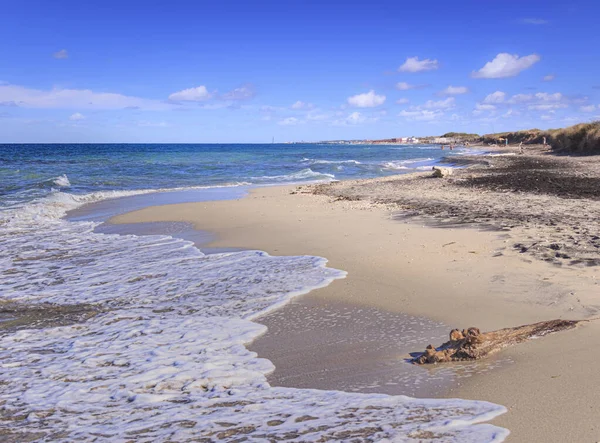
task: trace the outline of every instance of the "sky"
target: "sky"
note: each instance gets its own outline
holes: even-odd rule
[[[600,118],[600,35],[597,31],[600,1],[517,0],[430,1],[228,1],[138,0],[68,1],[4,0],[0,2],[0,143],[259,143],[348,139],[371,139],[442,134],[450,131],[484,133],[533,128],[556,128]]]

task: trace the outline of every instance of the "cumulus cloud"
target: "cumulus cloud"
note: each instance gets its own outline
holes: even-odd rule
[[[484,113],[485,112],[490,112],[490,113],[494,112],[497,108],[497,106],[493,104],[485,103],[476,103],[474,109],[472,113],[474,116],[478,116]]]
[[[448,97],[447,99],[438,101],[428,100],[423,106],[422,104],[422,108],[427,109],[449,109],[454,107],[455,105],[455,98],[453,97]]]
[[[396,100],[396,104],[405,104],[409,103],[410,100],[407,98],[400,98]]]
[[[417,85],[413,85],[406,82],[398,82],[396,85],[396,89],[403,91],[419,88],[418,87]]]
[[[541,79],[545,82],[553,81],[555,79],[555,75],[554,74],[550,74],[545,76]]]
[[[413,73],[425,71],[435,70],[439,68],[439,64],[438,60],[427,59],[421,60],[417,57],[410,57],[397,69],[401,72],[409,72]]]
[[[179,101],[200,102],[205,101],[211,98],[212,94],[208,92],[207,88],[203,85],[200,86],[186,89],[170,94],[168,98],[172,101]]]
[[[364,122],[367,119],[361,113],[357,112],[352,112],[346,119],[347,122],[351,124],[356,124]]]
[[[468,88],[464,86],[453,86],[451,85],[446,88],[439,93],[442,95],[458,95],[465,94],[469,92]]]
[[[477,78],[501,78],[514,77],[524,70],[528,69],[541,59],[540,55],[534,54],[521,57],[517,55],[513,55],[506,53],[500,53],[491,61],[485,64],[480,70],[472,72],[472,77]]]
[[[222,95],[221,98],[224,100],[228,100],[239,101],[252,99],[256,94],[254,85],[248,83],[243,85],[228,92]],[[200,86],[202,87],[207,92],[205,86]],[[210,93],[208,97],[210,99]]]
[[[525,18],[520,20],[520,23],[524,24],[537,25],[542,25],[547,24],[550,22],[548,20],[537,18]]]
[[[302,101],[296,101],[295,103],[291,105],[291,109],[297,110],[308,109],[313,109],[314,107],[315,106],[311,103],[307,103]]]
[[[66,49],[63,49],[52,54],[55,59],[67,59],[68,57],[68,53]]]
[[[497,91],[493,93],[486,96],[483,102],[486,103],[501,103],[505,101],[506,93],[505,93],[501,91]]]
[[[376,95],[375,90],[370,90],[369,92],[352,96],[347,99],[348,104],[352,106],[362,108],[375,107],[383,104],[386,100],[386,96],[382,95]]]
[[[565,97],[560,92],[552,93],[540,92],[542,93],[536,93],[534,97],[539,100],[544,101],[550,101],[555,102],[563,100]]]
[[[593,112],[597,109],[596,105],[591,104],[591,105],[584,106],[580,107],[580,110],[583,112]]]
[[[523,103],[529,103],[528,109],[546,111],[568,107],[567,99],[562,93],[537,93],[533,95],[524,95],[512,96],[511,101],[519,101]]]
[[[17,106],[25,108],[58,109],[98,110],[115,109],[123,109],[129,107],[136,107],[147,110],[165,110],[172,109],[173,105],[160,101],[107,92],[95,92],[91,90],[69,89],[56,88],[49,90],[42,90],[13,85],[0,85],[0,103],[11,103],[11,106]]]
[[[545,111],[559,109],[568,107],[567,106],[567,105],[563,103],[540,103],[538,104],[532,104],[527,107],[531,110],[538,110]]]
[[[86,119],[84,118],[86,117],[82,114],[78,112],[73,114],[68,118],[73,121],[78,121]]]
[[[534,99],[534,95],[532,94],[516,94],[511,97],[509,101],[511,103],[517,104],[521,103],[525,103],[530,101]]]
[[[502,116],[504,118],[508,118],[520,115],[520,113],[519,112],[512,109],[507,110]]]

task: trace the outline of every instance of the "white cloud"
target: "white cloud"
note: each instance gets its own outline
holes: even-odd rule
[[[66,89],[56,88],[49,90],[32,89],[15,85],[0,85],[0,103],[7,103],[24,108],[55,109],[97,110],[120,109],[136,107],[140,109],[151,110],[166,110],[173,109],[173,105],[160,101],[107,92],[95,92],[91,90]]]
[[[554,120],[556,118],[552,115],[542,115],[540,118],[541,120],[546,121]]]
[[[398,115],[407,119],[411,121],[431,121],[438,120],[445,115],[443,112],[436,110],[437,111],[425,110],[409,110],[411,111],[402,110]]]
[[[555,75],[554,74],[550,74],[545,76],[541,79],[545,82],[553,81],[555,79]]]
[[[480,103],[476,103],[475,108],[478,111],[491,111],[496,110],[496,106],[492,104]]]
[[[297,110],[306,109],[313,109],[314,107],[315,106],[311,103],[307,103],[302,101],[296,101],[295,103],[291,105],[291,109]]]
[[[73,121],[78,121],[86,119],[84,118],[86,117],[82,114],[78,112],[73,114],[68,118]]]
[[[528,106],[529,109],[534,110],[539,110],[546,111],[555,109],[566,108],[568,105],[565,103],[566,99],[561,93],[547,93],[536,93],[532,99],[533,103]]]
[[[511,103],[515,103],[515,104],[528,102],[534,99],[534,96],[531,94],[516,94],[511,97],[509,101]]]
[[[497,91],[493,93],[488,95],[487,95],[483,101],[483,103],[500,103],[504,102],[506,95],[507,94],[501,91]]]
[[[497,106],[493,104],[487,103],[476,103],[473,111],[473,115],[477,116],[482,114],[485,112],[492,112],[496,110]]]
[[[550,22],[548,20],[537,18],[525,18],[519,21],[523,24],[542,25],[547,24]]]
[[[547,93],[544,92],[540,93],[536,93],[534,97],[542,101],[550,101],[555,102],[560,101],[564,99],[564,96],[560,93],[559,92],[555,93]]]
[[[549,103],[547,104],[542,103],[538,104],[533,104],[528,106],[528,109],[533,110],[538,110],[545,111],[557,109],[566,108],[567,106],[566,104],[560,103]]]
[[[442,91],[441,90],[440,94],[445,95],[458,95],[465,94],[469,92],[469,88],[462,86],[454,86],[450,85]]]
[[[346,119],[347,122],[351,124],[357,124],[366,121],[366,117],[364,117],[361,113],[357,112],[352,112]]]
[[[417,85],[413,85],[406,82],[398,82],[396,85],[396,89],[403,91],[419,88],[418,87]]]
[[[347,99],[348,104],[352,106],[361,108],[374,107],[381,105],[385,102],[386,98],[384,95],[376,95],[374,90],[372,90],[367,93],[360,94],[352,96]]]
[[[396,104],[406,104],[410,102],[411,101],[407,98],[400,98],[396,100]]]
[[[448,98],[444,100],[436,101],[428,100],[423,106],[422,104],[422,108],[429,109],[449,109],[454,107],[455,105],[455,98],[453,97],[448,97]]]
[[[236,101],[247,100],[253,98],[256,94],[254,85],[250,84],[245,84],[226,93],[220,97],[224,100],[231,100]],[[204,88],[205,92],[207,92],[205,87],[201,86],[200,88]],[[210,93],[208,97],[210,99]],[[199,101],[198,99],[193,101]]]
[[[593,104],[591,105],[579,107],[582,112],[593,112],[597,109],[598,109],[595,104],[594,106]]]
[[[401,72],[413,72],[411,73],[426,71],[435,70],[439,68],[439,62],[436,60],[427,59],[421,60],[417,57],[410,57],[397,69]]]
[[[63,49],[59,51],[52,54],[55,59],[67,59],[68,57],[68,53],[66,49]]]
[[[302,121],[294,117],[289,117],[279,121],[278,124],[284,126],[293,126],[302,123]]]
[[[531,67],[541,59],[539,55],[533,54],[526,56],[520,57],[517,55],[513,55],[506,53],[500,53],[491,61],[487,63],[479,70],[472,73],[472,77],[477,78],[504,78],[516,76],[521,72]]]
[[[198,102],[205,101],[211,98],[212,96],[204,85],[200,86],[186,89],[170,94],[168,98],[172,101],[183,101]]]

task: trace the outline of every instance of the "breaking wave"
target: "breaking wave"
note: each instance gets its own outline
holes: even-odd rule
[[[261,183],[284,182],[290,182],[308,180],[325,180],[329,181],[335,179],[335,175],[327,173],[316,172],[309,168],[302,169],[303,170],[289,174],[283,175],[252,177],[251,180]]]

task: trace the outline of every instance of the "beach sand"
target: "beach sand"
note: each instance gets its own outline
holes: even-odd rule
[[[398,394],[398,384],[357,383],[357,378],[376,379],[363,360],[404,364],[407,346],[393,347],[394,340],[402,341],[402,334],[390,341],[390,349],[368,350],[362,342],[338,338],[354,334],[352,326],[361,315],[360,309],[375,309],[389,317],[381,320],[382,329],[387,332],[395,314],[433,321],[449,328],[476,326],[485,331],[557,318],[576,319],[596,317],[600,303],[599,275],[594,253],[581,246],[588,237],[593,241],[593,228],[585,217],[598,218],[598,201],[593,199],[574,200],[550,193],[512,192],[490,188],[463,187],[464,181],[487,173],[482,168],[457,172],[450,181],[428,180],[425,174],[316,186],[290,186],[259,188],[239,200],[156,206],[118,216],[111,223],[185,222],[217,235],[208,247],[260,249],[274,255],[315,255],[329,258],[329,266],[349,272],[347,278],[314,291],[262,320],[272,329],[250,347],[278,367],[270,382],[297,387],[344,388]],[[452,378],[451,385],[441,383],[437,392],[417,391],[418,395],[455,397],[485,400],[505,405],[510,411],[492,422],[511,431],[510,441],[600,441],[600,373],[596,366],[600,360],[600,322],[591,321],[573,330],[547,336],[504,350],[487,365],[466,367],[469,377]],[[318,312],[330,312],[336,326],[317,330],[298,328],[298,316]],[[409,348],[422,352],[439,330],[421,338],[410,335]],[[508,217],[521,209],[530,214],[529,221]],[[553,225],[553,217],[559,217],[563,219],[578,226]],[[547,256],[558,244],[566,257]],[[460,208],[442,214],[441,207],[450,208],[449,198]],[[398,217],[408,210],[418,212],[419,217]],[[504,230],[481,229],[485,225],[504,226]],[[481,225],[465,224],[464,214]],[[490,213],[488,202],[493,202],[496,213]],[[321,315],[318,324],[323,324],[329,317]],[[389,378],[390,365],[381,370]],[[540,237],[550,246],[540,248]],[[578,214],[578,204],[586,214]],[[536,210],[546,215],[537,218]]]

